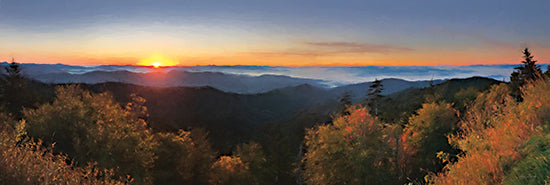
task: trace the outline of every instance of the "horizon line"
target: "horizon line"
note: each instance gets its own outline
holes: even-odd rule
[[[514,64],[508,63],[500,63],[496,64],[444,64],[422,65],[413,65],[415,64],[407,65],[248,65],[244,64],[226,65],[218,65],[214,64],[202,65],[183,65],[161,66],[157,68],[174,68],[197,67],[236,67],[240,66],[249,67],[289,67],[293,68],[306,67],[381,67],[379,66],[388,67],[426,67],[449,66],[493,66],[516,65],[521,65],[521,63]],[[77,64],[55,63],[46,63],[24,62],[14,62],[20,64],[43,65],[57,65],[76,66],[80,66],[84,67],[89,66],[131,66],[136,67],[155,68],[151,65],[127,64]],[[537,65],[550,65],[550,63],[540,63]],[[4,61],[0,63],[10,63],[12,62]]]

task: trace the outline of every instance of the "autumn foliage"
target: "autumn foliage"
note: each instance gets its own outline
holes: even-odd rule
[[[545,147],[539,148],[534,146],[548,145],[547,129],[550,119],[550,80],[539,80],[530,83],[523,88],[522,92],[524,101],[516,104],[508,94],[508,89],[503,85],[494,87],[491,91],[478,97],[477,103],[486,105],[474,105],[466,117],[461,123],[462,133],[456,136],[453,141],[464,152],[456,163],[448,165],[443,173],[434,176],[433,184],[500,184],[504,183],[523,184],[518,182],[528,182],[538,184],[546,181],[547,175],[543,176],[539,174],[548,174],[548,162],[545,155],[547,151]]]

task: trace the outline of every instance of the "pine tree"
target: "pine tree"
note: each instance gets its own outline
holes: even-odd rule
[[[21,73],[20,75],[21,70],[20,66],[16,63],[15,62],[15,61],[12,57],[12,60],[11,64],[5,67],[6,73],[7,71],[8,78],[22,78]]]
[[[511,74],[510,81],[511,86],[512,90],[512,96],[516,97],[517,100],[520,101],[522,100],[521,95],[521,91],[520,89],[526,82],[536,80],[542,77],[542,71],[540,66],[536,65],[537,61],[532,58],[534,58],[528,48],[525,48],[523,51],[524,57],[523,55],[524,60],[522,61],[522,65],[516,67],[514,72]]]
[[[26,87],[26,82],[24,78],[21,73],[21,69],[19,65],[15,61],[12,57],[12,63],[4,67],[6,74],[1,78],[0,87],[0,102],[2,102],[5,107],[7,112],[13,114],[17,119],[21,117],[20,112],[23,106],[28,106],[27,102],[30,101],[25,99],[24,95],[26,95],[24,91]]]
[[[378,113],[380,105],[381,100],[383,97],[383,95],[381,95],[383,88],[382,82],[380,80],[376,79],[374,80],[369,88],[367,96],[367,102],[372,111],[373,111],[374,115],[378,116]]]
[[[348,109],[352,104],[351,99],[351,95],[349,91],[345,91],[340,99],[340,111],[339,111],[341,115],[349,115]]]

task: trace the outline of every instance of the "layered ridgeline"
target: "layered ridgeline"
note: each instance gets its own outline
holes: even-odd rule
[[[414,81],[429,79],[441,79],[464,78],[475,76],[484,76],[498,80],[508,79],[509,75],[516,65],[481,65],[459,66],[367,66],[345,67],[293,67],[269,66],[178,66],[154,68],[145,66],[96,65],[88,66],[82,66],[58,64],[19,64],[23,74],[27,77],[46,83],[83,83],[92,84],[108,82],[118,82],[157,87],[175,87],[179,86],[192,87],[210,86],[223,91],[244,94],[261,93],[280,88],[305,84],[326,88],[372,81],[376,78],[381,79],[406,79]],[[409,87],[409,83],[396,80],[396,84],[385,82],[385,93],[388,94]],[[361,89],[359,94],[350,93],[356,97],[363,96],[367,87],[359,84],[355,86]],[[4,62],[0,64],[4,66],[9,64]]]
[[[163,87],[200,87],[209,86],[225,92],[244,94],[249,94],[262,93],[281,88],[290,87],[306,84],[322,88],[330,88],[327,81],[315,79],[298,78],[281,75],[263,75],[257,76],[243,75],[215,72],[195,72],[179,71],[157,72],[140,73],[127,71],[94,71],[81,74],[73,74],[65,72],[59,73],[50,73],[34,75],[28,75],[32,78],[45,83],[52,83],[56,84],[65,83],[78,83],[95,84],[109,82],[116,82],[133,84],[146,86]],[[394,78],[384,79],[385,90],[382,93],[387,94],[411,87],[424,87],[428,85],[429,81],[408,81]],[[364,96],[371,82],[365,82],[356,84],[340,86],[333,89],[336,94],[350,91],[356,97]],[[436,79],[436,83],[442,81]]]

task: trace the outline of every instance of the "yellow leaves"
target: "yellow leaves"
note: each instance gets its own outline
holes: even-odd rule
[[[396,161],[388,162],[394,153],[391,149],[391,145],[396,142],[393,137],[394,127],[390,126],[384,127],[384,124],[369,114],[367,109],[362,107],[351,107],[349,116],[343,116],[335,118],[333,124],[318,126],[312,129],[308,130],[305,142],[308,150],[303,161],[305,165],[304,177],[309,184],[357,184],[390,182],[382,180],[381,174],[388,175],[393,168],[389,166]]]

